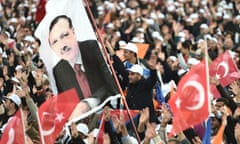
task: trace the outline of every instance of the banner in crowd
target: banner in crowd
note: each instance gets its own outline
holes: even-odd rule
[[[185,75],[183,76],[178,85],[177,91],[175,96],[171,96],[169,103],[173,112],[174,117],[173,120],[173,126],[171,132],[172,134],[181,132],[182,131],[193,126],[202,122],[207,119],[209,112],[208,92],[207,83],[207,77],[206,66],[205,61],[202,61],[202,62],[192,67],[190,71]]]

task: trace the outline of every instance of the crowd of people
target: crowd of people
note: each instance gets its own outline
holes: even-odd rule
[[[139,0],[93,0],[89,2],[96,23],[101,32],[101,36],[112,64],[121,88],[125,92],[126,103],[122,104],[119,100],[117,105],[108,104],[101,112],[95,113],[84,119],[79,123],[72,123],[69,129],[63,128],[56,139],[56,144],[71,143],[69,144],[87,143],[92,144],[102,140],[97,136],[103,119],[105,128],[103,137],[104,143],[125,144],[133,144],[141,142],[145,144],[151,143],[160,144],[171,144],[188,143],[201,144],[204,136],[204,122],[181,132],[170,137],[169,135],[174,116],[168,103],[170,96],[171,89],[177,89],[179,81],[191,68],[196,65],[208,55],[209,63],[225,52],[229,52],[237,68],[240,68],[240,2],[235,0]],[[39,22],[35,19],[40,0],[1,0],[0,11],[0,123],[1,137],[9,119],[21,108],[24,113],[24,123],[27,143],[40,143],[36,111],[46,100],[54,95],[47,70],[39,52],[41,42],[34,34]],[[222,86],[217,77],[211,77],[210,82],[215,85],[221,97],[211,96],[211,112],[209,116],[211,120],[211,140],[215,137],[222,126],[225,128],[222,139],[223,144],[240,144],[240,82],[239,78],[226,87]],[[127,116],[122,114],[118,115],[112,114],[110,111],[124,107],[133,110],[139,110],[139,115],[133,118],[136,129],[130,123],[125,120]],[[139,57],[138,44],[149,44],[144,57]],[[50,41],[50,45],[56,43],[54,39]],[[158,98],[160,88],[162,99]],[[107,79],[102,85],[110,83]]]

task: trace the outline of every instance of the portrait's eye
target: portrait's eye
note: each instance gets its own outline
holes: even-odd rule
[[[54,40],[52,43],[52,45],[56,44],[57,42],[57,40]]]
[[[66,32],[62,34],[60,38],[62,39],[69,36],[69,32]]]
[[[70,36],[69,35],[68,31],[67,33],[64,34],[64,37]]]

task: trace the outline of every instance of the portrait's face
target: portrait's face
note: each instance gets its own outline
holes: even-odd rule
[[[59,21],[54,25],[49,34],[49,42],[50,46],[57,55],[59,57],[73,63],[76,61],[78,54],[79,49],[78,46],[77,40],[74,31],[74,29],[69,27],[69,24],[67,20],[62,18],[63,19],[59,19]]]

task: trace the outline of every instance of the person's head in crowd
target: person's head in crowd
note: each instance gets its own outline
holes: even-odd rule
[[[190,68],[198,64],[199,62],[200,64],[200,60],[199,60],[195,58],[190,57],[189,59],[188,57],[187,64],[189,69],[192,69]]]
[[[223,22],[226,23],[232,20],[231,15],[226,13],[224,13],[223,18]]]
[[[143,38],[144,38],[144,34],[145,32],[143,28],[142,27],[138,27],[136,30],[136,35],[135,33],[136,37]]]
[[[130,9],[135,9],[139,7],[139,2],[136,0],[131,0],[127,2],[127,7],[132,8]]]
[[[191,41],[187,40],[183,42],[182,43],[182,48],[180,49],[182,54],[184,55],[188,55],[191,49],[192,49],[192,45]]]
[[[130,61],[131,62],[136,61],[138,50],[137,46],[133,43],[127,43],[127,44],[124,48],[123,46],[124,52],[124,56],[125,60]]]
[[[4,108],[5,106],[5,111],[6,111],[8,115],[12,115],[16,113],[16,112],[19,108],[21,105],[21,101],[20,97],[13,93],[9,94],[5,99]]]
[[[108,23],[105,27],[105,31],[107,35],[111,35],[115,32],[115,28],[114,24],[110,22],[111,23]]]
[[[59,57],[68,61],[72,63],[75,63],[77,56],[78,58],[79,52],[77,40],[71,19],[65,15],[61,15],[54,18],[54,19],[51,23],[49,29],[49,44],[50,46],[56,54]]]
[[[212,113],[210,114],[211,122],[212,122],[211,125],[211,133],[212,131],[211,135],[213,136],[216,135],[217,132],[221,125],[222,119],[222,115],[219,113]]]
[[[174,71],[178,69],[178,64],[179,64],[178,60],[176,56],[170,56],[167,58],[167,62],[171,69]]]
[[[47,88],[45,91],[46,99],[47,101],[47,99],[52,97],[53,96],[53,92],[51,88]]]
[[[170,33],[170,29],[169,24],[165,23],[161,26],[161,33],[163,36],[164,37],[166,35]]]
[[[79,133],[80,138],[83,140],[87,138],[88,136],[89,131],[88,126],[84,123],[79,123],[79,125],[78,123],[76,127]]]
[[[181,144],[181,140],[180,142],[177,138],[171,138],[169,139],[168,140],[168,144]]]
[[[224,48],[227,50],[232,50],[234,47],[234,43],[232,39],[228,37],[227,36],[224,40]]]
[[[24,70],[24,67],[21,65],[17,65],[15,68],[14,76],[19,80],[22,78]]]
[[[192,24],[194,24],[198,22],[199,22],[199,17],[198,13],[191,13],[190,17],[192,21]]]
[[[129,79],[129,83],[134,84],[135,84],[142,79],[143,73],[143,69],[140,65],[136,64],[134,65],[129,69],[128,68],[129,73],[128,77]]]
[[[141,17],[137,17],[135,21],[135,26],[137,27],[141,27],[143,22],[142,18]]]
[[[229,103],[228,99],[224,98],[225,97],[221,97],[217,99],[216,102],[214,106],[216,111],[219,111],[225,106],[229,107]]]
[[[208,33],[209,31],[209,26],[206,24],[204,23],[200,25],[200,33],[204,35]]]

